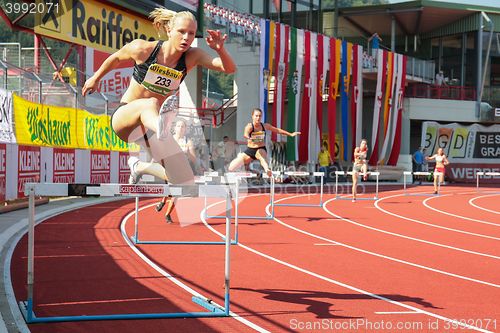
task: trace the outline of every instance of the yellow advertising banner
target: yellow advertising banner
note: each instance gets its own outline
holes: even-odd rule
[[[57,6],[42,6],[47,10],[39,11],[35,16],[35,33],[77,44],[91,47],[109,53],[113,53],[134,39],[155,40],[158,35],[151,21],[93,0],[68,0],[57,2]],[[43,0],[36,0],[37,5],[46,2]]]
[[[59,147],[78,148],[77,145],[76,117],[74,109],[62,107],[48,106],[28,101],[14,94],[13,97],[13,106],[17,143],[21,145],[55,146]]]
[[[106,115],[95,115],[83,110],[71,108],[45,105],[28,101],[16,95],[13,96],[15,127],[16,135],[18,144],[69,148],[102,150],[127,151],[139,151],[139,146],[135,144],[129,144],[121,140],[110,127],[110,117]]]
[[[120,139],[111,128],[110,123],[110,117],[106,115],[95,115],[83,110],[78,110],[76,117],[77,128],[82,130],[78,134],[77,141],[78,139],[78,148],[84,149],[101,150],[128,151],[139,151],[139,146],[132,144],[128,144]]]

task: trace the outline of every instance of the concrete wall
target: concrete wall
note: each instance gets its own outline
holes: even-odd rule
[[[238,69],[235,78],[235,86],[234,91],[238,93],[237,104],[237,113],[235,118],[236,132],[235,140],[244,141],[243,134],[244,128],[247,123],[251,121],[250,111],[255,107],[259,107],[259,52],[257,47],[254,52],[250,47],[243,47],[237,44],[230,44],[226,46],[229,53],[232,54]]]
[[[436,99],[412,98],[407,98],[405,102],[405,107],[409,114],[409,118],[412,120],[428,120],[452,122],[477,122],[478,120],[475,116],[475,101],[440,100]]]
[[[237,71],[235,75],[235,82],[234,93],[238,92],[237,107],[237,115],[227,123],[220,129],[215,129],[212,138],[215,140],[222,139],[223,135],[228,135],[234,139],[243,140],[243,131],[246,124],[251,121],[250,112],[252,108],[259,106],[259,52],[257,47],[254,51],[249,47],[240,45],[236,43],[225,43],[226,49],[232,56],[237,66]],[[201,107],[202,94],[201,79],[201,68],[198,72],[194,70],[190,72],[180,89],[180,105],[186,107]],[[215,52],[207,46],[203,40],[198,39],[192,45],[202,48],[211,55],[216,56]]]

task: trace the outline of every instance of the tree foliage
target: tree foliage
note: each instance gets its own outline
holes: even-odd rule
[[[338,4],[340,8],[349,7],[354,7],[372,5],[376,5],[385,4],[389,3],[388,0],[338,0]],[[322,3],[322,8],[325,9],[333,9],[335,6],[335,0],[323,0]]]

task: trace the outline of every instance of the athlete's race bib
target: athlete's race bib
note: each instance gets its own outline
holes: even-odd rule
[[[264,141],[265,136],[265,132],[263,131],[256,131],[251,134],[251,141],[254,143],[263,143]]]
[[[149,67],[143,82],[142,84],[146,89],[164,96],[169,94],[172,91],[178,89],[182,79],[183,73],[179,71],[162,65],[157,64],[153,64],[149,66]]]

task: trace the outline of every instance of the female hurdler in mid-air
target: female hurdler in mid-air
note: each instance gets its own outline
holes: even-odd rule
[[[230,164],[227,170],[231,172],[235,171],[243,165],[247,165],[254,160],[259,160],[265,172],[268,176],[272,176],[272,172],[267,162],[267,150],[265,145],[266,131],[267,130],[280,134],[294,137],[301,134],[300,132],[295,132],[291,133],[282,129],[277,128],[267,123],[261,123],[262,111],[258,107],[252,110],[252,123],[247,124],[244,130],[244,136],[247,140],[247,148],[244,152],[239,154]]]
[[[131,159],[132,182],[140,177],[142,173],[148,173],[167,180],[173,184],[194,184],[194,175],[186,156],[170,133],[171,124],[176,115],[177,102],[174,96],[188,72],[196,66],[200,66],[227,73],[233,73],[237,70],[235,63],[224,47],[225,36],[218,31],[208,30],[207,45],[217,53],[219,57],[213,57],[201,49],[190,45],[194,40],[198,24],[193,14],[187,11],[177,13],[163,8],[156,8],[150,16],[160,37],[160,41],[148,41],[137,39],[127,44],[107,58],[95,74],[86,81],[82,90],[83,95],[97,91],[101,78],[107,73],[118,66],[120,62],[131,60],[135,62],[133,79],[121,99],[120,106],[111,113],[111,126],[119,138],[127,142],[135,142],[149,150],[154,160],[161,163],[145,163],[135,159]]]

